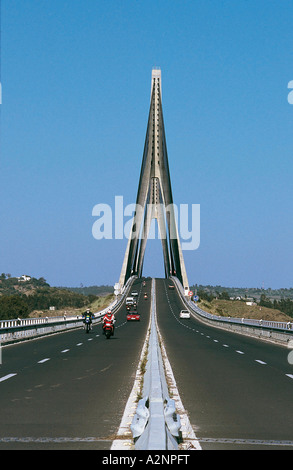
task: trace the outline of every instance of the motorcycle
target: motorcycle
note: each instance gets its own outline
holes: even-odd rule
[[[91,323],[90,318],[85,318],[84,323],[85,332],[88,334],[90,331],[91,327]]]
[[[104,326],[104,333],[106,337],[106,339],[110,339],[111,335],[112,337],[114,333],[113,325],[110,323],[106,323]]]

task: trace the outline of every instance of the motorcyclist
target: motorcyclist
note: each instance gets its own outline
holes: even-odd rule
[[[111,310],[108,310],[106,314],[103,319],[103,327],[102,325],[103,330],[103,334],[105,334],[105,327],[108,323],[109,324],[112,326],[113,332],[112,334],[114,335],[115,323],[115,317]]]
[[[83,313],[82,318],[83,316],[83,323],[85,324],[87,319],[89,319],[90,330],[91,328],[92,330],[92,320],[94,317],[93,313],[91,312],[89,308],[87,308],[87,310]]]

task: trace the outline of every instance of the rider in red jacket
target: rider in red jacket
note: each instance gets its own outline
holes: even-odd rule
[[[114,328],[115,318],[114,314],[112,314],[111,310],[108,310],[106,314],[103,319],[103,333],[104,335],[105,331],[104,329],[106,324],[110,324],[112,326],[113,330],[113,336],[114,334]]]

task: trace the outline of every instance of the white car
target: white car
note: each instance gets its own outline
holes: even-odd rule
[[[187,310],[181,310],[180,313],[180,318],[189,319],[190,319],[190,312]]]

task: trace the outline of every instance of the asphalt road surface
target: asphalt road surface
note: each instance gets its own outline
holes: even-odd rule
[[[149,323],[151,283],[148,279],[146,288],[142,288],[142,281],[138,280],[133,287],[140,293],[138,309],[141,314],[140,322],[127,322],[124,304],[116,315],[116,327],[115,336],[109,340],[102,336],[101,325],[96,325],[88,336],[80,329],[14,345],[3,348],[0,369],[0,395],[1,405],[0,428],[0,450],[30,449],[109,450],[117,432],[134,380]],[[211,327],[192,318],[188,320],[178,319],[182,304],[175,290],[169,289],[169,280],[156,279],[157,314],[158,323],[183,404],[189,416],[190,421],[203,449],[293,449],[293,368],[288,361],[288,349]],[[142,299],[145,291],[149,293],[148,300]]]
[[[194,319],[179,319],[179,313],[183,306],[175,290],[169,288],[169,280],[156,280],[157,316],[159,326],[183,404],[189,415],[190,421],[203,449],[293,449],[293,368],[288,361],[288,349],[237,334],[230,333],[204,324]]]
[[[90,333],[86,334],[82,328],[77,330],[22,343],[3,348],[0,370],[0,394],[1,406],[0,429],[0,449],[110,449],[121,420],[134,380],[149,323],[151,280],[147,282],[146,288],[142,288],[142,281],[138,280],[132,287],[140,293],[138,309],[142,317],[139,322],[127,322],[125,303],[116,315],[115,335],[108,340],[102,334],[102,325],[96,325]],[[149,294],[148,300],[143,300],[143,294],[146,290]]]

